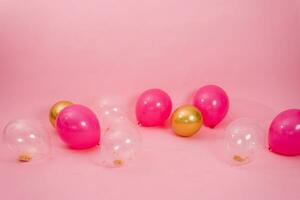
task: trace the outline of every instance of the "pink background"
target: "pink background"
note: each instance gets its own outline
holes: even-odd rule
[[[19,118],[39,118],[52,136],[53,148],[51,159],[37,163],[20,164],[10,159],[6,151],[1,148],[0,178],[0,189],[1,199],[104,199],[171,199],[175,200],[190,199],[277,199],[300,200],[300,158],[279,156],[263,150],[251,164],[241,167],[230,166],[222,159],[223,145],[223,130],[230,121],[241,116],[257,117],[267,127],[270,119],[283,109],[300,108],[300,0],[294,0],[106,0],[72,1],[62,0],[0,0],[0,128],[2,129],[9,120]],[[92,152],[78,152],[66,150],[64,146],[58,139],[48,123],[47,114],[50,105],[60,98],[86,104],[106,94],[121,95],[120,99],[125,104],[131,105],[137,94],[147,88],[158,87],[164,89],[172,96],[175,106],[187,102],[192,93],[199,87],[208,83],[219,84],[227,91],[231,99],[231,108],[229,114],[223,123],[214,130],[204,128],[193,138],[183,138],[175,137],[168,128],[161,129],[141,128],[144,141],[141,155],[132,166],[116,169],[105,169],[94,164],[91,160]]]

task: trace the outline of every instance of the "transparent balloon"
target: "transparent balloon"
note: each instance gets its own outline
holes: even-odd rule
[[[28,120],[14,120],[16,121],[9,122],[4,129],[3,134],[3,139],[11,153],[12,156],[21,162],[26,162],[34,160],[39,160],[48,157],[50,152],[50,141],[49,136],[45,130],[35,122]]]
[[[258,122],[253,119],[245,118],[240,118],[230,123],[227,127],[225,133],[226,135],[225,139],[228,159],[231,164],[237,165],[241,165],[246,164],[250,162],[254,159],[255,155],[260,148],[262,148],[263,138],[264,133],[262,128],[258,124]]]
[[[112,126],[103,134],[99,159],[100,165],[107,167],[118,167],[128,165],[131,161],[135,159],[139,152],[140,151],[142,139],[137,127],[135,127],[132,123],[127,120],[123,120],[122,122],[114,124],[114,126]]]
[[[98,100],[94,106],[96,111],[96,113],[101,123],[101,128],[103,132],[107,131],[113,124],[118,123],[126,119],[124,110],[122,106],[118,104],[117,97],[112,97],[105,97]]]

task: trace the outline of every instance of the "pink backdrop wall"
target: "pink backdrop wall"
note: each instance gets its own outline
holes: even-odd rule
[[[196,88],[208,83],[220,84],[227,91],[232,100],[232,107],[228,116],[218,129],[213,131],[205,129],[196,137],[188,140],[174,137],[169,130],[151,129],[141,129],[144,139],[144,152],[132,167],[114,170],[106,170],[92,164],[86,158],[86,154],[67,151],[53,133],[53,156],[51,160],[39,164],[19,165],[13,162],[0,161],[0,188],[2,199],[62,199],[66,198],[81,199],[218,199],[266,199],[300,199],[300,157],[288,158],[265,152],[250,165],[239,168],[230,167],[219,158],[217,152],[222,151],[222,130],[229,121],[239,116],[249,116],[256,117],[266,122],[278,112],[287,108],[300,108],[300,0],[188,0],[92,0],[88,1],[46,0],[19,1],[15,0],[0,0],[0,129],[11,119],[23,117],[39,118],[48,127],[47,110],[54,101],[64,98],[85,104],[108,93],[121,95],[123,100],[130,103],[138,92],[150,87],[159,87],[169,92],[177,106],[186,101]],[[5,153],[1,152],[1,157],[5,157]]]

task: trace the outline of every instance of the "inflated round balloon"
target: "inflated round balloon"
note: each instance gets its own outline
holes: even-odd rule
[[[66,107],[73,104],[72,102],[64,100],[62,100],[57,102],[50,108],[49,115],[49,119],[52,125],[55,127],[56,121],[56,119],[61,110],[62,110]]]
[[[115,123],[119,123],[121,121],[125,120],[126,118],[125,112],[123,106],[118,102],[112,97],[107,97],[97,100],[97,102],[95,106],[94,104],[96,114],[101,122],[101,127],[102,133],[110,129],[110,127],[114,126]]]
[[[227,113],[229,108],[229,100],[227,95],[223,89],[218,86],[214,85],[206,85],[208,86],[201,87],[196,93],[194,97],[194,106],[196,106],[201,112],[203,116],[203,121],[204,125],[213,128],[223,120]]]
[[[142,141],[140,133],[138,131],[137,127],[133,126],[128,120],[123,120],[113,126],[103,134],[101,141],[101,148],[99,158],[99,164],[106,167],[119,167],[130,164],[136,157],[141,147],[141,141]]]
[[[139,123],[143,126],[147,126],[147,127],[163,125],[165,121],[169,118],[172,108],[172,102],[170,96],[165,92],[159,89],[149,89],[142,93],[138,99],[136,105],[136,117]]]
[[[230,163],[239,165],[248,163],[253,160],[254,156],[258,149],[262,147],[263,135],[264,135],[263,130],[255,120],[247,118],[240,118],[235,120],[228,125],[225,132],[225,138],[227,153],[226,151]]]
[[[189,137],[197,133],[200,129],[202,125],[202,116],[200,112],[196,107],[190,105],[186,105],[180,107],[176,109],[172,115],[171,119],[171,123],[172,129],[174,132],[176,134],[183,137]]]
[[[3,135],[4,143],[8,146],[12,153],[12,156],[16,158],[22,162],[26,162],[34,160],[37,160],[48,157],[50,150],[50,140],[49,136],[45,130],[35,122],[31,120],[16,120],[7,124],[4,130]]]
[[[269,129],[269,135],[268,139],[269,143],[269,148],[272,152],[277,153],[283,155],[291,156],[300,155],[300,109],[290,109],[280,113],[272,122]]]
[[[84,149],[92,147],[99,144],[100,140],[100,125],[96,116],[90,109],[85,106],[81,105],[73,104],[63,109],[59,114],[56,121],[56,125],[57,131],[60,137],[70,148],[77,149]]]

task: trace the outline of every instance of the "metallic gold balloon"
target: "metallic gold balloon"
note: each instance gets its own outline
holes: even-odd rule
[[[172,129],[177,135],[185,137],[189,137],[193,135],[199,131],[202,125],[202,115],[200,111],[195,107],[190,105],[185,105],[176,109],[172,115],[171,122]]]
[[[69,101],[62,100],[57,102],[51,107],[51,108],[49,112],[49,119],[52,125],[55,127],[55,122],[57,117],[60,112],[61,111],[66,107],[73,104],[73,103]]]

